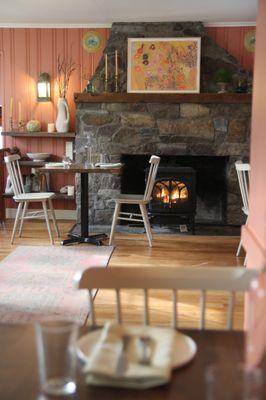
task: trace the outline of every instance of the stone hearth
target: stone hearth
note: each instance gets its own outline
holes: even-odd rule
[[[124,154],[190,155],[223,156],[228,156],[228,161],[226,173],[227,191],[227,202],[226,223],[231,224],[242,224],[244,221],[241,209],[241,201],[234,164],[237,159],[246,160],[249,155],[250,118],[251,110],[250,104],[205,104],[187,103],[175,104],[153,103],[95,103],[95,97],[94,102],[78,103],[76,117],[77,122],[76,151],[76,160],[83,163],[86,157],[85,146],[89,145],[93,146],[94,151],[109,155],[110,161],[119,162]],[[121,191],[121,176],[104,175],[90,175],[90,216],[92,224],[110,224],[113,213],[113,206],[112,197]]]

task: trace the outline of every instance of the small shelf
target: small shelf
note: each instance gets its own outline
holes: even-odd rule
[[[45,166],[46,163],[50,161],[44,162],[46,161],[42,162],[29,160],[20,160],[19,162],[20,166],[25,167],[31,167],[36,168]],[[2,164],[5,165],[5,163],[3,160]]]
[[[61,133],[57,132],[53,133],[45,132],[21,132],[12,131],[8,132],[2,132],[1,134],[4,136],[18,137],[37,138],[55,138],[59,139],[59,138],[63,139],[68,138],[75,138],[75,132]]]
[[[75,196],[68,196],[67,194],[63,194],[59,192],[55,192],[55,196],[54,199],[57,200],[75,200]],[[4,193],[0,195],[0,197],[5,198],[12,198],[13,196],[13,194],[8,194]]]
[[[221,94],[215,93],[143,93],[103,93],[96,95],[92,95],[88,93],[74,93],[74,99],[76,103],[187,103],[220,104],[251,103],[252,95],[247,93],[242,94],[238,93],[225,93]]]
[[[43,162],[41,161],[24,160],[22,160],[20,161],[19,162],[20,166],[34,167],[38,168],[36,167],[41,167],[45,166],[46,162],[44,160]]]

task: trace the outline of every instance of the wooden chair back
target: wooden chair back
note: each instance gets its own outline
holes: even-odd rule
[[[20,156],[16,154],[4,157],[4,161],[5,161],[8,173],[9,174],[15,196],[25,193],[24,189],[23,180],[20,168],[19,163]]]
[[[172,327],[177,328],[178,323],[177,306],[178,290],[195,290],[200,291],[200,315],[199,328],[203,330],[205,326],[206,296],[206,291],[224,291],[229,292],[229,301],[227,315],[227,330],[232,329],[233,325],[233,317],[235,298],[235,293],[248,291],[252,282],[257,276],[257,271],[252,269],[245,269],[241,267],[195,267],[173,268],[165,267],[161,268],[143,267],[139,268],[133,267],[128,267],[124,268],[118,267],[105,269],[99,268],[90,268],[83,272],[76,275],[75,279],[80,289],[88,289],[89,293],[90,316],[93,325],[96,325],[96,319],[93,301],[93,290],[98,289],[114,289],[116,292],[116,319],[118,323],[122,322],[120,291],[122,289],[143,289],[144,297],[144,324],[149,325],[149,319],[148,294],[149,289],[166,289],[172,291]]]
[[[250,171],[250,164],[248,163],[244,163],[243,164],[241,160],[239,160],[235,162],[235,166],[237,173],[240,190],[243,204],[243,205],[244,210],[247,214],[249,210],[249,191]]]
[[[5,200],[3,196],[4,192],[4,180],[5,182],[4,175],[4,156],[5,152],[9,149],[3,148],[1,149],[0,150],[0,227],[1,229],[1,224],[4,223],[5,219]]]
[[[150,167],[147,181],[144,196],[144,200],[146,200],[150,201],[152,192],[154,185],[160,161],[160,157],[154,155],[150,157],[149,163],[151,164]]]

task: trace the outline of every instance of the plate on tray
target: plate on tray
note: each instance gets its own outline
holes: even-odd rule
[[[173,352],[173,362],[172,369],[179,368],[190,362],[194,357],[197,351],[197,346],[194,340],[190,337],[184,334],[177,332],[176,335],[175,344]],[[96,343],[99,339],[101,335],[101,329],[98,329],[87,334],[83,336],[78,340],[77,347],[77,354],[80,361],[85,364],[87,361],[87,356],[91,351],[94,347]]]

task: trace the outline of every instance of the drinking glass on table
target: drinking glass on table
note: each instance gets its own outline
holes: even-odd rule
[[[46,318],[36,323],[36,334],[37,352],[39,375],[41,390],[43,393],[51,395],[69,395],[75,393],[76,389],[76,343],[78,330],[77,326],[74,322],[52,318]]]
[[[252,368],[252,369],[243,364],[236,364],[219,363],[209,366],[206,371],[206,380],[207,400],[263,400],[265,395],[264,390],[263,373],[261,369],[257,367]]]

